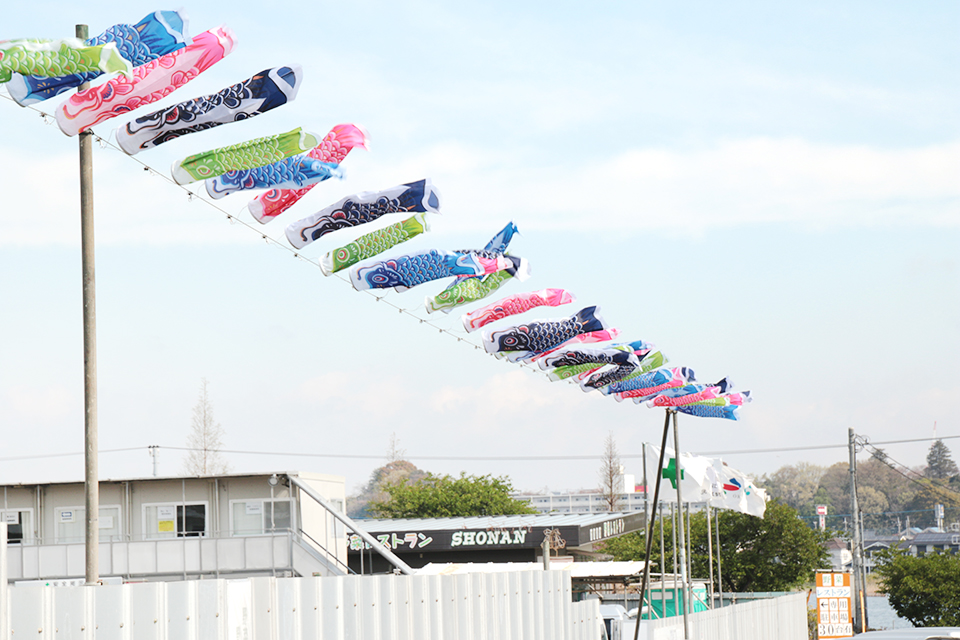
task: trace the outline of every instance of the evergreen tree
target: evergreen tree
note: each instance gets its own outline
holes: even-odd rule
[[[927,466],[924,475],[929,478],[936,479],[948,479],[960,473],[956,463],[952,460],[949,449],[939,438],[931,446],[926,458],[927,462]]]

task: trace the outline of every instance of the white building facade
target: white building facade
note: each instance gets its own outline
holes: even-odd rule
[[[301,472],[104,480],[100,482],[99,530],[100,534],[99,575],[124,581],[148,581],[214,577],[343,575],[346,570],[346,530],[326,509],[290,481],[292,477],[305,484],[342,512],[345,501],[345,485],[343,477]],[[80,482],[4,485],[0,518],[8,526],[8,578],[13,581],[43,580],[64,582],[82,580],[85,572],[85,529],[84,484]]]

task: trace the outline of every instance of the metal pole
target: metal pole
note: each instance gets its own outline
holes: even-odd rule
[[[674,410],[673,415],[673,429],[675,449],[675,454],[677,458],[676,470],[677,476],[676,485],[679,525],[679,549],[681,556],[679,561],[681,574],[681,587],[683,591],[684,606],[683,610],[684,628],[684,638],[690,638],[688,616],[689,590],[688,577],[685,554],[685,536],[683,519],[682,483],[682,474],[680,462],[680,450],[677,414]]]
[[[98,460],[96,333],[94,226],[94,210],[92,168],[92,132],[87,130],[79,133],[80,199],[82,270],[83,334],[85,434],[85,500],[86,518],[85,541],[85,580],[87,585],[94,585],[99,583],[99,505]],[[88,26],[77,24],[75,30],[76,37],[82,40],[88,39]],[[78,89],[86,89],[90,83],[84,83]]]
[[[720,607],[724,606],[723,605],[722,575],[721,558],[720,531],[719,515],[721,510],[718,508],[716,512],[715,530],[717,553],[717,583]]]
[[[677,529],[676,506],[674,503],[670,503],[670,508],[672,536],[672,556],[673,566],[672,585],[673,597],[675,608],[675,615],[679,615],[680,605],[678,604],[679,600],[679,593],[677,589],[677,578],[679,571],[677,549]]]
[[[859,509],[857,497],[856,476],[856,437],[852,426],[848,431],[849,466],[851,499],[851,509],[853,537],[852,544],[852,570],[851,575],[853,588],[854,628],[862,627],[863,615],[859,594],[863,586],[860,572],[861,554],[861,548],[859,518]]]
[[[659,506],[660,510],[660,540],[660,567],[661,587],[660,591],[661,595],[661,609],[662,617],[665,617],[666,611],[665,565],[665,544],[664,529],[663,506],[662,502]]]
[[[546,572],[550,570],[550,542],[548,537],[546,533],[541,545],[542,549],[542,560],[543,568]]]
[[[646,455],[647,449],[647,444],[645,441],[642,445],[643,473],[644,508],[645,522],[649,522],[651,516],[649,508],[649,497],[647,473],[647,459]]]
[[[714,574],[713,567],[713,554],[712,533],[710,507],[709,503],[706,503],[705,507],[707,530],[708,554],[709,579],[708,582],[710,609],[714,608],[714,593],[713,578]]]
[[[691,502],[686,502],[686,548],[687,560],[688,590],[687,599],[692,609],[694,601],[693,592],[692,549],[692,539],[690,515],[691,513]]]
[[[639,631],[642,614],[644,600],[649,582],[650,568],[650,558],[654,531],[655,515],[659,502],[659,493],[661,482],[664,457],[669,425],[669,412],[665,420],[663,429],[653,503],[652,518],[647,522],[646,543],[646,550],[644,564],[644,571],[638,607],[637,623],[635,627],[634,640],[638,640]],[[662,527],[662,504],[661,509],[661,543],[660,547],[661,565],[661,593],[662,595],[664,586],[663,577],[663,559],[664,549],[662,540],[663,536]],[[661,611],[665,614],[665,608]]]

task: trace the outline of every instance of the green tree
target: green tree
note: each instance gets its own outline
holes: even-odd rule
[[[356,493],[347,497],[347,512],[350,517],[357,518],[370,517],[369,505],[373,502],[388,500],[390,495],[384,491],[383,486],[397,483],[404,479],[414,483],[428,474],[409,461],[391,458],[392,459],[384,465],[373,470],[367,483]],[[391,451],[393,448],[393,443],[391,443]]]
[[[441,476],[430,473],[414,483],[406,479],[380,486],[387,498],[369,502],[366,509],[375,516],[382,518],[416,518],[523,514],[537,513],[535,509],[526,502],[513,499],[510,495],[513,490],[508,477],[478,476],[469,476],[462,472],[459,477]]]
[[[879,591],[888,595],[890,603],[899,616],[919,627],[946,626],[960,626],[960,556],[940,553],[929,554],[922,557],[914,557],[902,549],[892,548],[880,554],[880,562],[874,571],[880,578]]]
[[[924,474],[926,477],[936,479],[948,479],[960,473],[956,464],[952,459],[949,448],[944,444],[942,440],[938,439],[932,443],[926,458],[927,464]]]
[[[769,501],[763,518],[731,511],[720,511],[720,554],[723,578],[723,590],[735,592],[789,590],[811,580],[816,569],[826,566],[826,551],[823,545],[828,536],[807,526],[799,517],[796,510],[776,499]],[[707,526],[704,512],[691,515],[691,540],[693,576],[698,579],[708,576],[708,559]],[[637,532],[607,541],[603,546],[603,551],[614,556],[614,560],[643,560],[645,553],[644,533]],[[666,520],[664,538],[668,546],[664,560],[667,568],[672,567],[673,550],[669,548],[671,537],[671,523]],[[650,559],[658,567],[660,560],[659,536],[657,531]]]

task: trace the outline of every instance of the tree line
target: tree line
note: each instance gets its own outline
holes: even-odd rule
[[[870,459],[857,462],[858,500],[866,528],[888,533],[900,532],[908,525],[923,528],[935,525],[934,505],[943,503],[945,510],[945,523],[960,522],[960,474],[947,446],[939,439],[930,446],[925,466],[908,468],[891,459],[882,449],[871,447]],[[755,483],[766,490],[769,495],[796,509],[800,516],[812,524],[817,518],[816,505],[828,505],[827,527],[842,531],[851,508],[849,463],[841,462],[828,466],[802,462],[794,465],[786,465],[771,474],[759,477]]]

